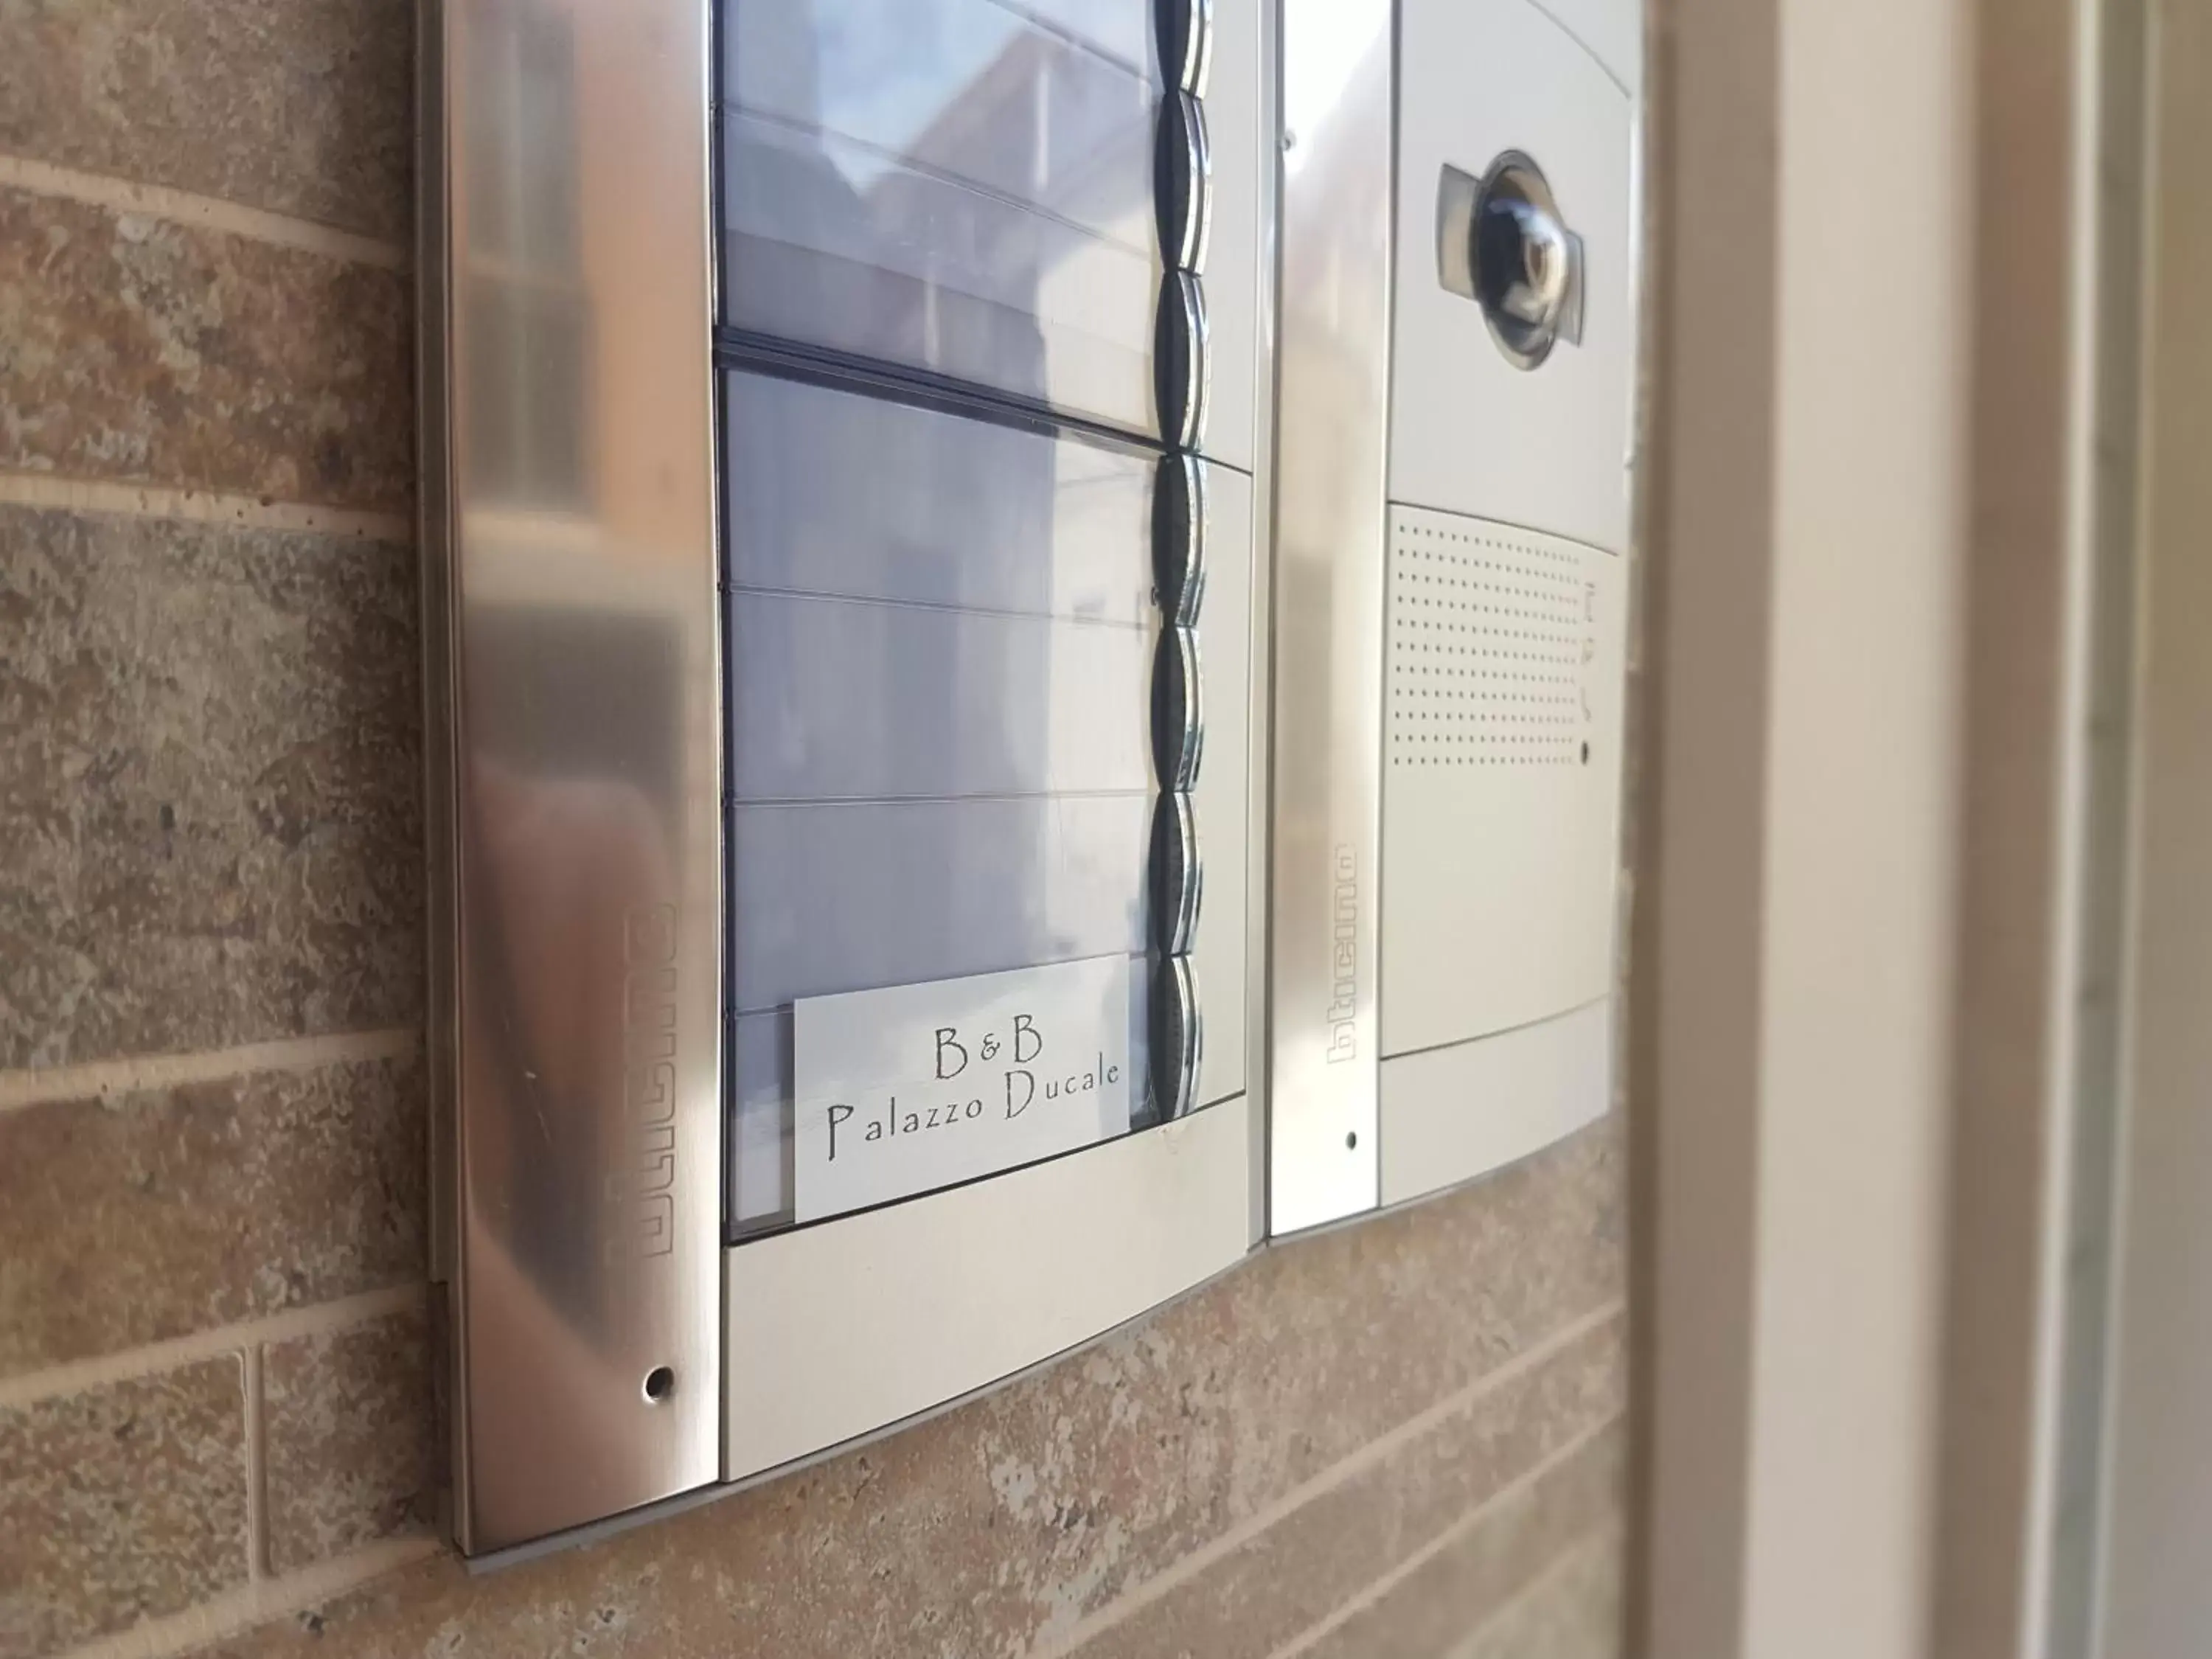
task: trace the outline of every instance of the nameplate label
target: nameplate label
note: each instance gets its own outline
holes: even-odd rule
[[[1127,1131],[1130,1121],[1131,962],[1121,955],[946,981],[800,1000],[794,1002],[794,1219],[813,1221],[933,1190],[1093,1144]]]

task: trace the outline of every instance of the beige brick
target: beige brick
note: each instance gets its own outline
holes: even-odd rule
[[[404,274],[131,213],[0,187],[0,467],[230,492],[346,507],[404,513],[411,504],[413,476],[409,278]]]
[[[185,190],[398,240],[410,234],[413,8],[406,0],[6,0],[0,5],[0,151],[106,175]]]
[[[1271,1504],[1348,1449],[1353,1449],[1618,1297],[1617,1170],[1611,1130],[1582,1136],[1489,1182],[1417,1209],[1274,1252],[1127,1332],[963,1409],[815,1468],[623,1535],[478,1578],[437,1561],[236,1638],[226,1655],[410,1656],[440,1643],[483,1656],[564,1651],[671,1659],[763,1651],[787,1659],[904,1659],[1041,1653],[1076,1623]]]
[[[1566,1553],[1541,1574],[1516,1599],[1462,1644],[1451,1650],[1448,1659],[1621,1659],[1625,1653],[1622,1596],[1624,1540],[1618,1531],[1609,1530]],[[1375,1659],[1388,1650],[1375,1650]]]
[[[247,1574],[246,1498],[241,1361],[228,1355],[163,1373],[0,1412],[0,1651],[15,1659],[52,1654],[146,1619],[178,1612],[243,1582]]]
[[[1077,1659],[1262,1659],[1332,1614],[1512,1482],[1616,1418],[1626,1401],[1621,1334],[1617,1323],[1592,1334],[1471,1402],[1353,1477],[1312,1498],[1229,1554],[1073,1650]],[[1545,1506],[1526,1494],[1508,1507],[1514,1519]],[[1591,1483],[1572,1467],[1556,1480],[1577,1491]],[[1340,1649],[1347,1656],[1383,1650],[1356,1642]]]
[[[413,556],[408,549],[366,540],[0,507],[0,630],[9,657],[0,690],[0,1069],[209,1050],[271,1038],[410,1024],[421,1018],[423,952],[417,643]]]
[[[413,1310],[348,1328],[268,1345],[263,1370],[264,1455],[270,1565],[278,1572],[290,1571],[371,1541],[428,1532],[435,1518],[436,1464],[428,1348],[423,1314]]]
[[[0,1376],[15,1374],[395,1284],[421,1282],[425,1221],[424,1079],[419,1060],[401,1058],[244,1077],[98,1100],[58,1103],[0,1113]]]
[[[1482,1632],[1485,1659],[1565,1659],[1614,1650],[1545,1645],[1566,1628],[1600,1626],[1610,1636],[1618,1628],[1619,1520],[1625,1433],[1616,1431],[1596,1441],[1533,1486],[1504,1500],[1374,1600],[1300,1652],[1297,1659],[1438,1659],[1472,1632]],[[1599,1551],[1613,1578],[1613,1594],[1589,1594],[1587,1573],[1562,1588],[1548,1581],[1567,1561]],[[1525,1635],[1541,1638],[1524,1647],[1519,1638]]]
[[[1237,1380],[1255,1435],[1241,1446],[1230,1510],[1240,1518],[1581,1316],[1625,1295],[1625,1200],[1619,1120],[1611,1119],[1524,1163],[1431,1201],[1349,1228],[1274,1248],[1223,1285],[1210,1317],[1222,1327],[1220,1364],[1250,1366]]]

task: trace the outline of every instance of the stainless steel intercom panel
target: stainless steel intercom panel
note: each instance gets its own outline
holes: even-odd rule
[[[500,1548],[806,1458],[962,1396],[1136,1315],[1235,1262],[1262,1230],[1259,935],[1265,912],[1267,529],[1273,456],[1273,18],[1258,0],[444,0],[424,12],[424,449],[439,1133],[458,1537],[472,1553]]]
[[[1271,1013],[1271,1231],[1285,1233],[1417,1197],[1511,1161],[1603,1112],[1610,1090],[1636,325],[1635,208],[1638,9],[1620,0],[1541,6],[1530,0],[1287,0],[1284,11],[1284,143]]]

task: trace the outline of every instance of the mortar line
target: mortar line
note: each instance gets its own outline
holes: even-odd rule
[[[309,1070],[335,1065],[410,1056],[421,1052],[422,1039],[419,1028],[405,1027],[278,1040],[185,1054],[133,1056],[77,1065],[0,1072],[0,1114],[40,1104],[98,1097],[214,1081],[264,1072]]]
[[[1528,1493],[1540,1482],[1623,1422],[1626,1413],[1618,1412],[1577,1436],[1492,1492],[1481,1502],[1314,1625],[1272,1653],[1268,1659],[1296,1659],[1362,1613],[1378,1604],[1399,1585],[1493,1516],[1501,1507]]]
[[[212,230],[340,261],[401,271],[412,268],[410,252],[404,245],[327,226],[314,221],[165,185],[143,183],[0,152],[0,185],[118,212],[148,215],[193,228]]]
[[[420,1537],[385,1540],[287,1575],[240,1586],[182,1612],[154,1619],[79,1647],[59,1659],[174,1659],[288,1613],[297,1613],[443,1553],[444,1546],[434,1538]]]
[[[1626,1310],[1626,1299],[1616,1298],[1571,1322],[1455,1392],[1396,1425],[1255,1513],[1081,1620],[1041,1653],[1062,1656],[1171,1594],[1315,1499],[1368,1471],[1443,1423],[1470,1409],[1487,1395],[1536,1369],[1577,1342],[1621,1317]]]
[[[251,495],[86,478],[43,472],[0,470],[0,503],[40,509],[220,525],[247,529],[311,532],[404,544],[415,540],[413,522],[402,514],[270,500]]]
[[[1530,1578],[1491,1611],[1450,1651],[1444,1659],[1475,1659],[1484,1638],[1502,1622],[1550,1589],[1595,1547],[1626,1547],[1620,1523],[1616,1520],[1605,1522],[1567,1543]]]
[[[254,1346],[349,1328],[374,1318],[423,1306],[427,1297],[427,1283],[412,1283],[377,1290],[109,1353],[0,1379],[0,1411],[14,1409],[228,1355],[235,1356]]]

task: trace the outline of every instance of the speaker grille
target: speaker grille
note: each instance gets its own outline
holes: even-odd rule
[[[1585,577],[1580,550],[1520,539],[1489,526],[1482,532],[1456,528],[1450,519],[1400,508],[1393,513],[1389,580],[1389,720],[1391,764],[1414,767],[1564,767],[1584,764],[1589,718],[1583,689],[1594,588]]]

